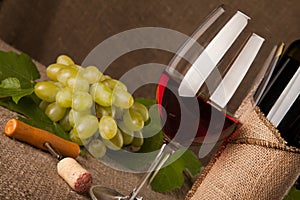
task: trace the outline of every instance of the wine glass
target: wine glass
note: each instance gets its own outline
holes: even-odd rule
[[[239,11],[236,11],[226,6],[220,6],[207,16],[196,31],[192,35],[179,49],[167,67],[166,67],[157,74],[157,87],[156,98],[158,110],[163,123],[163,128],[165,143],[157,153],[155,159],[152,155],[153,162],[145,176],[131,194],[123,199],[135,199],[143,185],[147,182],[151,182],[157,173],[161,168],[172,153],[180,147],[189,148],[196,145],[199,158],[203,158],[209,154],[218,142],[229,136],[240,124],[238,117],[234,114],[251,88],[253,79],[259,79],[257,72],[260,66],[251,65],[256,61],[264,59],[269,49],[268,45],[264,48],[263,44],[265,40],[260,36],[247,28],[250,18],[245,14]],[[131,155],[123,152],[122,156],[111,156],[115,159],[123,158]],[[112,160],[107,160],[103,162],[109,162]],[[100,191],[105,193],[106,189]]]
[[[270,49],[270,44],[264,45],[265,39],[247,28],[250,18],[240,11],[235,12],[231,9],[225,6],[220,6],[212,12],[184,45],[179,50],[173,58],[166,69],[161,76],[159,82],[157,89],[157,102],[162,106],[160,111],[162,118],[166,119],[163,128],[166,141],[190,147],[197,153],[200,159],[212,153],[212,149],[219,143],[219,144],[235,130],[240,124],[236,112],[253,85],[252,81],[260,79],[263,73],[257,73],[258,69],[253,63],[265,58]],[[270,53],[274,54],[274,50]],[[268,67],[268,63],[264,64]]]

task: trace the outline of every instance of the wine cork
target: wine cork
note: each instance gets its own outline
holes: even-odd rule
[[[58,173],[69,185],[73,190],[79,193],[83,193],[88,191],[92,185],[92,178],[91,174],[78,163],[75,159],[69,157],[62,159],[57,165],[57,169]]]

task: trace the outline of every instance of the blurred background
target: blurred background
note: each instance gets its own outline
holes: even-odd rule
[[[0,0],[0,38],[9,44],[20,50],[25,52],[35,59],[46,65],[54,61],[57,55],[63,53],[67,53],[76,60],[76,62],[81,63],[85,56],[98,44],[107,38],[122,31],[139,27],[161,27],[173,29],[189,35],[196,29],[206,15],[213,9],[221,4],[225,4],[240,10],[252,18],[251,22],[255,31],[267,39],[277,42],[281,41],[288,43],[300,37],[300,0],[240,0],[236,1],[228,0],[187,0],[183,1],[179,0],[138,0],[140,1],[130,0],[119,1],[117,0],[91,0],[87,1],[81,0],[54,0],[48,1],[42,0]],[[169,61],[169,57],[165,55],[160,57],[160,52],[153,52],[149,55],[136,55],[136,59],[145,61],[148,57],[157,59],[164,63]]]
[[[224,4],[241,11],[251,17],[250,26],[252,30],[266,39],[269,45],[283,41],[288,45],[292,41],[300,37],[300,0],[240,0],[236,1],[228,0],[187,0],[183,1],[179,0],[141,0],[137,1],[131,0],[91,0],[87,1],[81,0],[0,0],[0,39],[20,50],[28,54],[33,58],[46,66],[54,62],[57,56],[61,54],[66,54],[70,56],[79,64],[81,64],[86,55],[96,46],[107,38],[123,31],[140,27],[162,27],[172,29],[188,35],[191,35],[209,13],[220,4]],[[129,53],[130,55],[122,56],[111,64],[112,69],[119,69],[113,71],[113,77],[119,78],[123,71],[137,65],[153,62],[168,64],[173,54],[160,50],[148,49],[145,51],[136,51]],[[256,69],[259,69],[266,55],[262,54],[260,61],[256,65]],[[258,73],[255,70],[253,74]]]

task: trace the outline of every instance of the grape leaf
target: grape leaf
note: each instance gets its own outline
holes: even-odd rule
[[[16,104],[23,97],[29,95],[33,92],[34,80],[35,80],[41,77],[36,67],[28,55],[24,54],[25,53],[18,54],[14,52],[6,52],[0,51],[0,79],[1,83],[0,88],[0,98],[7,97],[12,97],[12,99]]]
[[[70,140],[68,135],[64,132],[60,125],[52,122],[44,112],[40,109],[38,105],[40,101],[33,93],[34,89],[35,80],[41,77],[35,65],[31,60],[29,56],[23,53],[19,54],[12,52],[6,52],[0,51],[0,82],[1,80],[0,89],[0,106],[3,106],[12,111],[14,111],[22,115],[23,117],[20,116],[20,120],[35,127],[48,131],[57,135],[65,139]]]
[[[174,152],[170,157],[166,163],[166,167],[162,168],[156,175],[151,183],[151,188],[156,191],[159,192],[165,192],[170,191],[177,188],[181,188],[184,183],[184,179],[183,172],[186,169],[190,172],[192,176],[194,176],[200,172],[201,164],[197,157],[189,150],[183,148]]]
[[[140,152],[144,153],[156,151],[156,150],[160,149],[163,143],[163,134],[161,130],[160,132],[159,132],[151,137],[145,138],[144,139],[144,143],[139,151]]]
[[[147,107],[149,107],[155,104],[157,102],[155,100],[143,98],[135,98],[135,101],[140,103],[146,106]]]
[[[31,60],[29,56],[23,53],[19,54],[18,54],[14,52],[6,52],[0,51],[0,81],[10,77],[13,77],[19,80],[21,88],[26,89],[24,88],[29,88],[33,87],[34,83],[34,80],[41,78],[39,72],[34,64]]]
[[[288,194],[286,195],[288,196],[285,196],[284,200],[299,200],[300,198],[300,190],[298,190],[294,187],[292,187]]]
[[[19,81],[17,78],[13,78],[12,77],[2,80],[2,81],[0,85],[0,98],[8,97],[12,97],[12,99],[15,103],[19,103],[17,102],[23,97],[32,94],[34,90],[31,86],[31,88],[21,89],[21,86]]]
[[[13,101],[16,103],[18,103],[18,102],[22,97],[32,94],[34,90],[33,88],[22,89],[18,88],[14,89],[4,88],[0,88],[0,98],[6,97],[10,97],[11,96]]]
[[[7,78],[3,80],[2,81],[0,85],[0,87],[5,88],[21,88],[21,87],[20,83],[18,79],[13,77],[8,77],[10,78]]]
[[[48,117],[39,107],[34,101],[32,97],[30,96],[24,96],[17,104],[9,99],[1,100],[0,101],[0,106],[3,106],[10,110],[21,114],[25,116],[26,118],[22,117],[18,118],[22,121],[33,126],[50,132],[50,133],[54,133],[58,136],[64,138],[62,139],[70,140],[68,134],[64,132],[60,125],[51,121]]]

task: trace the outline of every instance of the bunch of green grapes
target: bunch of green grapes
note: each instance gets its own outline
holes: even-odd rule
[[[71,58],[65,55],[62,55],[57,58],[56,63],[49,65],[46,71],[49,81],[38,82],[35,86],[35,93],[41,100],[40,107],[51,120],[60,124],[65,131],[68,132],[72,141],[80,145],[85,145],[90,153],[97,158],[104,156],[107,148],[114,150],[118,150],[126,146],[139,147],[143,145],[143,136],[141,131],[149,117],[148,109],[144,105],[134,101],[132,95],[128,92],[125,84],[106,75],[101,72],[94,66],[89,66],[85,68],[75,64]],[[96,111],[96,116],[92,114],[94,108]]]

